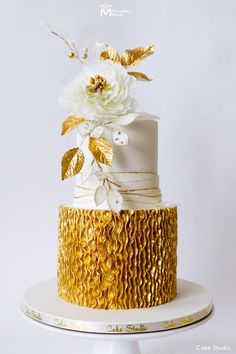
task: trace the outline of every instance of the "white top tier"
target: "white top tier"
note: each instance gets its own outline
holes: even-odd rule
[[[136,119],[133,123],[127,126],[122,127],[122,131],[128,134],[129,138],[129,145],[121,146],[114,145],[114,152],[113,165],[112,169],[119,171],[141,171],[148,172],[157,173],[158,151],[158,126],[157,121],[151,120]]]
[[[113,185],[115,189],[117,188],[122,195],[123,199],[123,209],[147,209],[155,207],[159,205],[161,201],[161,195],[159,187],[158,166],[158,125],[157,120],[144,117],[139,117],[134,122],[127,126],[122,126],[122,131],[128,134],[129,138],[129,145],[119,146],[113,144],[113,155],[112,168],[105,166],[104,170],[108,175],[110,180],[120,186]],[[96,175],[92,175],[86,183],[81,184],[81,174],[76,175],[76,182],[73,206],[88,209],[110,209],[106,202],[96,207],[94,200],[94,192],[101,183],[98,179]],[[85,147],[86,143],[83,148],[86,164],[93,159],[90,151]],[[77,136],[77,146],[81,144],[82,139],[80,135]],[[111,138],[108,133],[107,137],[111,142]]]

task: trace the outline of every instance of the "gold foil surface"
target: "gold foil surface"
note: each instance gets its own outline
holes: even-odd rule
[[[112,147],[108,140],[106,138],[102,137],[98,138],[90,137],[89,139],[89,143],[88,147],[91,152],[97,161],[103,164],[107,165],[111,167],[112,165],[113,152]]]
[[[118,214],[108,210],[90,210],[61,206],[59,216],[59,240],[58,263],[58,293],[61,298],[71,303],[92,308],[117,310],[119,309],[146,308],[166,303],[175,298],[177,290],[176,270],[177,264],[177,207],[172,207],[141,210],[123,210]]]

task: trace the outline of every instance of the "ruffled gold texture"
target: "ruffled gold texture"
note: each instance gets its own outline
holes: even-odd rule
[[[71,303],[92,308],[117,310],[121,309],[146,308],[166,303],[175,298],[177,290],[176,270],[177,264],[177,207],[162,207],[154,209],[138,210],[122,210],[118,215],[110,210],[90,210],[61,206],[59,218],[58,282],[58,292],[60,297]]]

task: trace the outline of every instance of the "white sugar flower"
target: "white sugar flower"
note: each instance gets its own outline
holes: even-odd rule
[[[85,66],[79,75],[70,80],[64,88],[62,96],[60,98],[60,102],[63,107],[67,109],[70,113],[85,117],[90,120],[95,120],[102,123],[112,122],[116,120],[118,116],[122,116],[130,113],[134,111],[135,100],[130,95],[130,90],[136,79],[129,75],[125,69],[120,64],[116,64],[109,60],[105,61],[99,61],[94,64]]]

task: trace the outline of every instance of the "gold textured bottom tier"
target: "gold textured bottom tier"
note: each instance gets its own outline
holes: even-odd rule
[[[58,292],[60,297],[71,303],[83,306],[100,309],[119,309],[146,308],[166,303],[175,298],[177,291],[176,269],[177,265],[177,207],[167,207],[143,210],[122,210],[119,215],[109,210],[86,210],[61,205],[59,217],[58,283]]]

